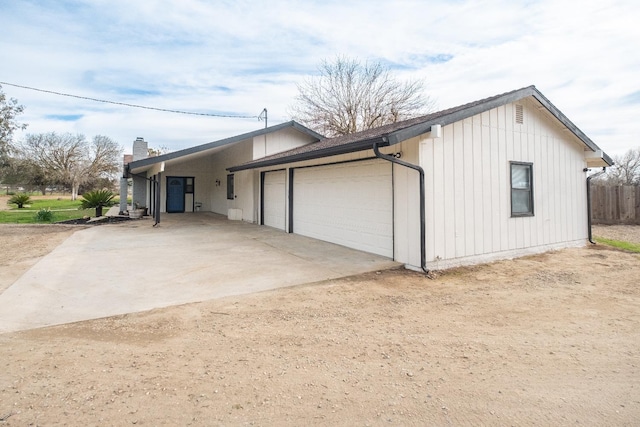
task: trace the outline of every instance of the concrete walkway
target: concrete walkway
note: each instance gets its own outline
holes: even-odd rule
[[[261,226],[235,221],[228,221],[225,217],[208,213],[164,214],[161,222],[155,229],[150,218],[113,225],[102,225],[77,231],[53,251],[42,259],[0,295],[0,332],[9,332],[147,310],[174,305],[325,280],[399,266],[389,259]]]

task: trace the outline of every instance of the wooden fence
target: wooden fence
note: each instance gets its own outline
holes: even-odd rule
[[[640,186],[604,186],[595,184],[591,186],[592,206],[592,222],[595,224],[633,224],[640,225]]]

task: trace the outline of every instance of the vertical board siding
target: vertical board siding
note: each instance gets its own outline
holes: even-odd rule
[[[465,186],[465,168],[459,173],[455,173],[451,171],[454,181],[453,185],[454,189],[453,197],[454,203],[454,226],[455,248],[455,257],[461,257],[466,255],[465,245],[465,198],[462,190]],[[453,131],[446,134],[447,139],[444,144],[450,143],[453,147],[454,151],[454,162],[465,165],[471,162],[471,155],[465,156],[464,144],[453,144],[454,138],[462,138],[463,126],[461,122],[453,123]]]
[[[510,194],[504,192],[504,188],[509,187],[509,174],[504,172],[502,166],[508,162],[507,146],[506,141],[506,117],[505,106],[497,107],[498,125],[498,141],[499,157],[497,165],[499,180],[499,186],[498,191],[500,195],[500,203],[496,208],[500,223],[500,251],[506,251],[509,247],[509,226],[502,221],[502,212],[506,212],[509,208],[510,198]]]
[[[499,129],[495,126],[491,126],[490,131],[491,153],[490,151],[491,183],[491,203],[490,203],[493,233],[498,235],[502,234],[501,230],[500,215],[501,197],[500,184],[501,180],[500,165],[500,159],[501,159],[498,134]],[[501,250],[501,238],[492,239],[492,243],[491,252],[497,252]],[[491,115],[491,123],[497,123],[497,115]],[[495,109],[490,112],[496,112]]]
[[[394,259],[401,261],[414,266],[420,266],[421,262],[420,243],[420,209],[419,186],[419,173],[409,168],[393,164],[394,200]],[[403,160],[415,164],[419,164],[419,152],[422,145],[418,139],[402,142],[400,148]]]
[[[475,116],[470,119],[472,122],[472,136],[473,162],[473,192],[472,196],[474,201],[474,217],[484,223],[483,198],[483,193],[482,178],[483,174],[482,153],[482,128],[479,116]],[[475,236],[474,241],[474,253],[483,253],[484,244],[483,239],[483,228],[474,226],[472,230]]]
[[[488,253],[493,251],[493,240],[492,236],[493,232],[492,208],[493,208],[491,196],[492,196],[493,188],[497,183],[492,182],[491,177],[492,170],[491,167],[491,139],[490,130],[492,127],[490,121],[490,115],[488,111],[481,114],[481,133],[482,163],[483,167],[481,168],[482,174],[481,188],[483,189],[482,206],[485,226],[483,228],[483,253]]]
[[[427,261],[449,260],[541,246],[554,245],[586,239],[586,206],[584,146],[534,101],[528,99],[519,102],[524,106],[524,124],[516,124],[514,120],[514,104],[508,104],[443,127],[442,138],[423,140],[419,155],[426,174],[425,178],[427,202]],[[511,218],[510,179],[510,165],[512,161],[533,162],[534,216]]]
[[[433,175],[430,171],[434,171],[434,145],[432,140],[428,144],[420,144],[420,155],[425,173],[425,201],[426,205],[425,212],[425,222],[426,242],[425,247],[427,260],[433,260],[436,258],[435,249],[435,207],[437,202],[434,196],[434,182]]]
[[[466,119],[462,124],[462,133],[455,138],[456,144],[460,144],[459,140],[462,140],[464,156],[464,168],[462,172],[455,172],[464,174],[464,187],[457,189],[465,200],[464,209],[465,226],[463,231],[465,238],[464,255],[467,256],[475,252],[475,248],[474,219],[475,215],[474,210],[474,200],[465,189],[473,189],[474,181],[473,171],[474,157],[471,120]]]
[[[444,199],[445,195],[444,188],[445,184],[444,177],[444,157],[443,142],[444,138],[439,138],[433,142],[433,157],[434,163],[433,168],[442,172],[433,175],[433,198],[432,200],[434,208],[433,218],[434,224],[438,224],[435,229],[432,238],[435,246],[438,250],[434,258],[444,258],[445,244],[445,218]]]
[[[445,138],[441,138],[443,141],[443,195],[442,200],[444,219],[444,235],[454,237],[451,239],[444,238],[444,258],[453,258],[456,256],[455,215],[450,215],[449,213],[455,212],[455,192],[456,192],[454,168],[455,162],[453,138],[451,133]],[[451,183],[452,185],[447,187],[446,183]]]

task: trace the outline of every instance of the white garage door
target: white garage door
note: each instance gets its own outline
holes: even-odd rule
[[[267,172],[264,175],[263,198],[263,224],[269,226],[283,230],[285,230],[286,206],[286,170]]]
[[[293,232],[298,234],[393,258],[393,235],[392,170],[391,163],[380,160],[368,160],[330,165],[295,169],[293,181],[294,188],[293,203]]]

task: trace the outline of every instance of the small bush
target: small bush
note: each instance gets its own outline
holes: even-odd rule
[[[44,209],[41,209],[36,213],[35,218],[36,222],[52,222],[54,216],[52,211],[48,208]]]
[[[24,193],[20,193],[22,194],[17,194],[11,197],[8,201],[9,204],[13,204],[17,205],[18,209],[22,209],[23,208],[25,204],[29,204],[31,201],[30,196]]]

